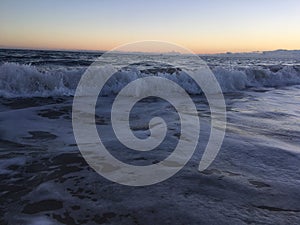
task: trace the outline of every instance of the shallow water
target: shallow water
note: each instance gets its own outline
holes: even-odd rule
[[[71,121],[71,111],[72,97],[20,99],[1,99],[0,127],[1,133],[1,193],[2,213],[1,223],[18,224],[104,224],[108,223],[119,224],[151,224],[155,223],[176,224],[210,223],[243,224],[286,224],[297,224],[300,220],[300,210],[299,206],[300,196],[300,169],[300,145],[299,117],[300,111],[299,98],[300,86],[292,86],[287,88],[258,91],[253,90],[226,95],[228,114],[227,132],[221,151],[211,166],[202,173],[197,170],[199,161],[207,140],[209,132],[210,112],[203,96],[194,96],[201,120],[200,143],[192,159],[178,174],[164,182],[149,187],[127,187],[106,180],[91,169],[80,154],[73,137]],[[103,138],[108,148],[112,148],[121,159],[139,165],[154,163],[164,158],[169,145],[176,142],[178,130],[174,121],[170,121],[170,138],[160,150],[149,154],[129,153],[120,148],[117,140],[108,133],[110,124],[108,110],[99,103],[96,120],[98,129],[105,134]],[[158,110],[168,109],[168,103],[155,100],[153,106],[147,108],[142,104],[150,104],[151,100],[138,105],[131,118],[135,118],[132,128],[139,135],[148,135],[142,115],[147,111],[150,117]],[[109,97],[106,97],[104,106],[113,100]]]

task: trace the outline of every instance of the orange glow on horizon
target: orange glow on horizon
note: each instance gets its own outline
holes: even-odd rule
[[[54,41],[32,40],[27,42],[23,41],[10,41],[9,44],[3,45],[2,46],[0,42],[0,48],[34,49],[55,50],[74,50],[85,51],[83,50],[92,51],[109,51],[117,48],[122,45],[127,44],[138,41],[144,41],[143,40],[126,41],[128,42],[118,41],[114,41],[102,43],[86,43],[79,40],[58,40]],[[199,44],[197,43],[185,43],[170,41],[170,43],[177,44],[188,49],[193,52],[197,54],[213,54],[230,52],[234,53],[241,52],[268,51],[276,50],[278,49],[295,50],[300,49],[300,44],[288,43],[283,44],[271,43],[251,43],[251,45],[244,45],[241,43],[235,43],[235,45],[231,44],[232,45],[226,44],[225,46],[219,45],[215,45],[212,43]],[[154,52],[148,49],[144,49],[145,52]],[[166,52],[161,50],[157,50],[157,52]],[[141,49],[137,50],[132,51],[144,51]]]
[[[300,49],[300,30],[290,35],[286,34],[276,35],[265,33],[257,33],[254,35],[250,33],[245,34],[242,36],[234,35],[225,37],[218,35],[213,36],[209,35],[177,35],[176,38],[165,35],[152,35],[148,37],[147,35],[139,35],[131,36],[126,32],[122,36],[117,32],[113,32],[110,34],[102,35],[101,31],[90,33],[92,32],[87,32],[80,34],[73,32],[62,31],[54,33],[47,31],[34,30],[25,32],[21,30],[17,31],[12,31],[8,29],[0,35],[0,47],[19,48],[63,50],[97,50],[104,51],[111,50],[121,45],[138,41],[147,40],[159,40],[177,44],[186,48],[197,54],[209,54],[231,52],[241,52],[266,51],[280,49],[285,49],[289,50],[296,49]]]

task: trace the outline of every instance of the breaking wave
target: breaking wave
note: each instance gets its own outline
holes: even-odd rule
[[[14,63],[5,63],[0,66],[0,96],[8,98],[19,97],[38,97],[61,96],[73,96],[78,83],[86,68],[72,68],[62,67],[58,69],[42,69],[37,66]],[[216,67],[212,69],[221,87],[224,92],[230,92],[241,91],[250,87],[271,87],[286,86],[300,84],[300,66],[278,66],[280,67],[256,68],[238,68],[232,69],[220,67]],[[149,76],[149,72],[142,71],[135,69],[127,69],[118,72],[105,86],[102,93],[108,95],[112,95],[116,94],[128,83],[140,77]],[[184,72],[180,70],[163,70],[159,69],[150,73],[156,76],[161,76],[172,80],[180,85],[190,94],[200,94],[201,90],[192,79]]]

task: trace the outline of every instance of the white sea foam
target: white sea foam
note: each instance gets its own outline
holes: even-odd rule
[[[0,96],[8,98],[15,97],[38,97],[61,96],[72,96],[74,93],[80,78],[84,72],[84,68],[72,68],[62,67],[58,69],[42,69],[39,67],[15,63],[5,63],[0,66]],[[286,65],[274,70],[270,67],[262,68],[231,68],[218,66],[212,69],[221,87],[224,92],[231,92],[240,91],[250,87],[272,87],[293,85],[300,84],[300,68],[296,66],[290,66]],[[140,77],[150,76],[145,71],[141,71],[133,68],[129,70],[128,69],[117,72],[115,76],[109,81],[103,90],[101,94],[111,95],[118,94],[123,87],[130,82]],[[194,81],[184,71],[179,71],[172,73],[158,70],[151,75],[164,77],[174,81],[180,85],[190,94],[199,94],[201,91]],[[201,76],[201,71],[198,75]]]
[[[72,95],[76,87],[78,81],[83,71],[82,69],[75,69],[71,70],[67,69],[59,69],[47,71],[47,70],[42,71],[34,66],[15,63],[5,63],[0,66],[0,96],[5,97],[41,97],[65,95]]]

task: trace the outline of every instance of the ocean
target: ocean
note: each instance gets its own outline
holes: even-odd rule
[[[178,60],[188,68],[197,69],[197,64],[188,56],[172,54],[166,55],[149,55],[146,61],[144,54],[114,53],[110,58],[98,59],[104,52],[28,50],[0,49],[0,175],[1,179],[0,200],[0,224],[300,224],[300,55],[282,51],[274,53],[200,55],[201,59],[207,64],[215,76],[224,94],[227,118],[225,137],[221,148],[216,158],[206,170],[199,171],[198,166],[209,137],[211,126],[211,111],[205,95],[201,89],[181,68],[154,61],[158,58],[164,58]],[[174,176],[160,183],[148,186],[136,187],[126,186],[109,181],[95,172],[84,159],[79,150],[73,134],[72,119],[72,105],[77,85],[87,69],[95,60],[99,60],[104,64],[113,64],[121,67],[101,91],[96,108],[95,122],[102,141],[114,157],[129,164],[141,166],[155,164],[170,155],[180,136],[179,116],[169,103],[159,98],[149,97],[139,102],[130,113],[130,126],[136,136],[142,138],[149,136],[149,120],[156,116],[163,116],[168,126],[166,138],[158,148],[152,151],[140,152],[134,151],[119,143],[112,128],[110,110],[117,94],[129,83],[141,77],[156,76],[169,79],[177,83],[188,93],[195,104],[201,124],[199,143],[190,161]],[[132,56],[135,60],[129,66],[121,60]],[[137,95],[148,90],[136,90]]]

